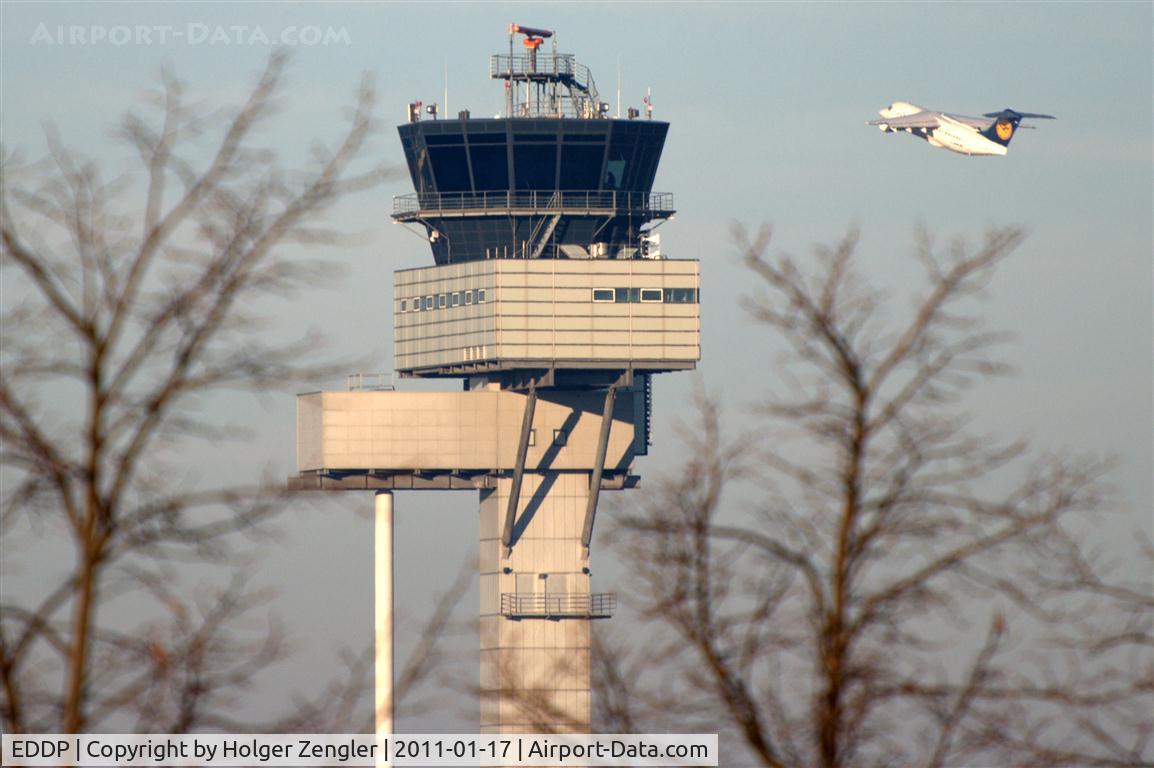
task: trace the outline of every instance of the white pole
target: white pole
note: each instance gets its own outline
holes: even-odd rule
[[[374,525],[375,551],[374,560],[375,582],[375,713],[376,735],[378,742],[393,734],[394,721],[393,688],[393,494],[389,491],[378,491],[375,495],[375,516]],[[382,750],[378,748],[377,766],[390,766],[390,762],[383,759]]]
[[[620,58],[618,55],[617,66],[617,78],[616,101],[616,113],[615,117],[619,119],[621,115],[620,105],[621,107],[621,69]]]

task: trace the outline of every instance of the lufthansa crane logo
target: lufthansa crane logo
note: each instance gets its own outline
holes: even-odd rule
[[[1013,134],[1014,129],[1012,123],[1006,120],[1001,120],[996,123],[996,135],[1003,141],[1008,141]]]

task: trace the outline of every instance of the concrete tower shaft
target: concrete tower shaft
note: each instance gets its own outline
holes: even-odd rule
[[[585,552],[581,537],[589,493],[588,473],[543,472],[525,476],[516,505],[522,510],[514,532],[514,547],[506,548],[502,540],[502,526],[509,504],[513,479],[499,479],[494,488],[481,493],[480,518],[480,601],[481,705],[480,726],[483,733],[588,732],[590,725],[590,618],[607,617],[613,608],[614,596],[591,593]]]

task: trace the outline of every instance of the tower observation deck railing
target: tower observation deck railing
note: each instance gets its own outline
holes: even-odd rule
[[[674,213],[673,193],[658,193],[590,190],[555,191],[492,191],[473,193],[456,192],[442,193],[412,193],[394,197],[393,219],[406,220],[430,217],[503,215],[510,212],[615,215],[630,213],[646,214],[654,218],[666,218]]]
[[[617,607],[617,593],[501,593],[501,612],[505,617],[514,619],[525,618],[561,618],[570,617],[593,618],[610,618]]]

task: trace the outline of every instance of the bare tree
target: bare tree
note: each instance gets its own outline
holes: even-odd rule
[[[1093,533],[1118,508],[1104,479],[1110,464],[1093,458],[1034,457],[1024,443],[1003,444],[971,429],[964,396],[975,384],[1006,369],[993,356],[1004,336],[985,328],[974,301],[1024,235],[1017,228],[992,229],[976,247],[958,241],[941,250],[922,235],[916,254],[927,279],[909,314],[895,317],[884,293],[869,283],[855,257],[857,233],[817,253],[812,267],[767,252],[770,232],[738,233],[746,265],[760,289],[745,306],[788,349],[778,369],[789,384],[741,418],[758,427],[736,435],[717,403],[703,396],[698,421],[687,431],[691,462],[618,521],[617,537],[639,585],[636,597],[645,617],[665,627],[666,642],[646,653],[663,672],[620,674],[634,662],[601,664],[599,681],[614,705],[603,712],[618,722],[653,717],[653,702],[679,702],[685,728],[718,729],[740,745],[725,761],[770,766],[1132,766],[1153,764],[1154,600],[1147,572],[1119,569],[1095,549]]]
[[[2,521],[7,543],[69,541],[70,553],[57,544],[37,576],[60,579],[24,594],[5,592],[0,610],[0,715],[6,732],[93,730],[106,724],[167,732],[222,725],[222,713],[259,670],[284,654],[278,628],[254,619],[240,621],[264,600],[237,578],[195,600],[175,585],[173,563],[189,561],[230,567],[239,532],[251,531],[284,505],[279,491],[256,476],[237,485],[196,479],[179,460],[191,441],[235,438],[234,426],[209,420],[205,399],[226,390],[260,390],[331,375],[335,367],[318,362],[314,337],[282,343],[264,329],[261,312],[332,270],[332,264],[288,255],[293,246],[326,246],[340,239],[319,220],[341,198],[379,183],[385,172],[379,167],[356,170],[355,161],[373,129],[374,90],[365,79],[345,132],[332,149],[316,148],[308,169],[290,172],[262,142],[261,133],[283,91],[284,57],[274,55],[245,102],[229,116],[190,101],[181,83],[167,74],[156,96],[154,118],[128,114],[118,132],[138,157],[143,177],[103,173],[100,164],[69,151],[49,128],[47,160],[28,164],[4,158],[1,217],[5,292],[0,397],[3,478]],[[151,604],[156,621],[127,625],[112,603],[134,600],[133,621]]]

